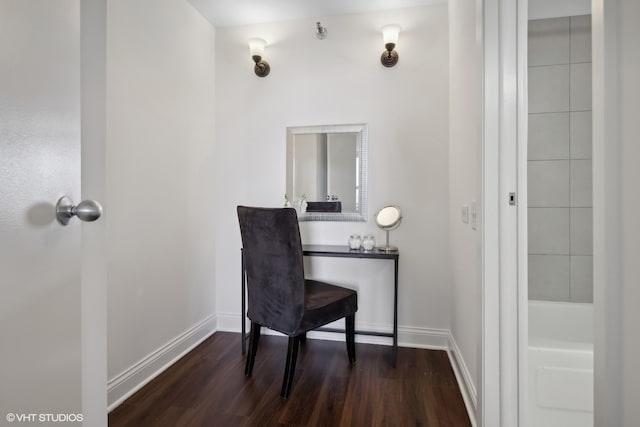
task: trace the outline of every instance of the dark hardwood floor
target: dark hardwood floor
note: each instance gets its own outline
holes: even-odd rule
[[[240,351],[240,334],[217,332],[109,414],[109,425],[113,427],[178,426],[333,426],[437,426],[456,427],[470,426],[468,416],[446,352],[431,350],[399,348],[397,369],[390,366],[390,347],[356,343],[357,364],[350,368],[344,342],[315,340],[310,339],[301,346],[291,395],[286,402],[279,397],[288,342],[285,337],[261,336],[252,378],[244,377],[244,357]]]

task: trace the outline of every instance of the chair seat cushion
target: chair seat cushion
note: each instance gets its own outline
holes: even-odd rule
[[[298,333],[302,333],[324,325],[347,316],[354,315],[357,310],[357,292],[353,290],[319,281],[307,279],[305,279],[305,311],[299,328]]]

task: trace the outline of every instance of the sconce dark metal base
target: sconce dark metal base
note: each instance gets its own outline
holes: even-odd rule
[[[397,64],[399,57],[398,53],[394,50],[390,51],[384,51],[381,56],[381,63],[386,67],[392,67]]]
[[[260,61],[255,64],[254,70],[255,74],[260,77],[266,77],[270,72],[270,68],[269,64],[265,61],[260,60]]]

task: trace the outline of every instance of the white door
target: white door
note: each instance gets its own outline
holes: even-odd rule
[[[84,341],[86,314],[82,309],[82,280],[81,223],[76,217],[65,227],[55,220],[54,204],[64,194],[80,203],[81,163],[81,55],[80,0],[35,1],[31,0],[0,0],[0,425],[27,421],[42,425],[80,425],[83,418],[83,405],[93,399],[83,389],[84,352],[90,351]]]

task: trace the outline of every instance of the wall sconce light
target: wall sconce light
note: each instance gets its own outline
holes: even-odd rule
[[[269,74],[270,70],[270,66],[266,61],[262,60],[263,55],[266,44],[265,40],[258,38],[253,38],[248,41],[251,57],[255,64],[254,71],[257,76],[261,77],[265,77]]]
[[[396,25],[387,25],[382,28],[383,38],[385,45],[386,51],[382,53],[381,60],[382,65],[386,67],[392,67],[397,64],[399,58],[398,54],[394,49],[397,43],[398,38],[400,30],[400,26]]]

